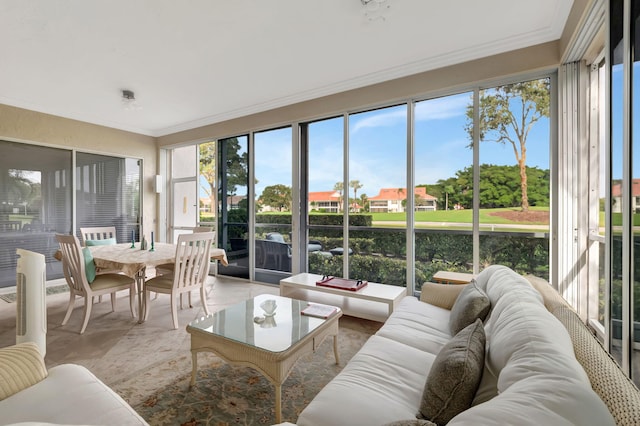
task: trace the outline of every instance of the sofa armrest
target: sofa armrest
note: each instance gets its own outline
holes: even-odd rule
[[[469,284],[450,285],[427,282],[423,284],[421,291],[420,300],[423,302],[449,310],[451,309],[461,291]]]
[[[560,320],[567,330],[571,338],[576,358],[582,366],[589,378],[593,389],[607,406],[618,425],[635,425],[640,417],[640,391],[636,386],[622,371],[613,357],[605,350],[597,339],[574,311],[569,306],[558,305],[552,314]]]
[[[43,380],[48,374],[43,358],[39,351],[38,346],[32,342],[26,342],[0,349],[0,401]]]

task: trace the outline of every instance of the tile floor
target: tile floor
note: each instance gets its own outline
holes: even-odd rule
[[[69,292],[47,296],[47,352],[45,360],[48,367],[70,362],[84,365],[108,385],[118,382],[147,368],[151,365],[169,360],[180,354],[188,353],[190,341],[185,326],[191,321],[204,314],[198,293],[192,295],[193,307],[188,309],[185,297],[185,309],[179,310],[179,329],[173,330],[168,295],[159,295],[157,299],[152,298],[148,321],[139,325],[136,319],[131,317],[127,291],[118,292],[116,310],[112,313],[109,297],[105,297],[101,303],[95,304],[85,334],[79,334],[83,316],[83,302],[81,298],[76,298],[76,306],[67,325],[61,326],[69,299]],[[210,276],[206,284],[208,297],[207,302],[210,311],[215,311],[262,293],[279,294],[279,287],[220,277]],[[16,304],[0,300],[0,348],[15,344]],[[63,279],[46,283],[52,285],[65,284]],[[6,292],[11,290],[1,289]]]

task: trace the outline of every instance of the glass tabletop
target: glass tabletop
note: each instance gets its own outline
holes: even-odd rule
[[[285,351],[308,335],[324,323],[326,319],[302,315],[301,310],[308,306],[310,302],[267,294],[262,294],[234,305],[192,322],[188,327],[272,352],[280,352]],[[259,306],[268,299],[274,300],[277,305],[274,316],[265,316],[265,311]]]

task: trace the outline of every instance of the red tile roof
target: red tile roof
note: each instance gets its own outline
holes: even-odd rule
[[[636,197],[640,195],[640,179],[633,179],[632,182],[632,196]],[[621,184],[616,184],[612,186],[612,196],[615,197],[621,197],[622,193],[622,188]]]
[[[377,196],[367,198],[370,200],[406,200],[406,188],[382,188]],[[414,193],[421,198],[427,200],[436,200],[436,198],[426,193],[426,188],[422,187],[416,187]]]
[[[339,193],[336,191],[322,191],[318,192],[309,192],[308,197],[309,202],[329,201],[339,201],[340,197]]]

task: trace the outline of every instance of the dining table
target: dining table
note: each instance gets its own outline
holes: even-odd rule
[[[117,271],[135,279],[136,283],[138,300],[138,323],[144,322],[144,313],[146,308],[144,300],[144,286],[147,268],[175,262],[176,244],[158,242],[154,243],[152,249],[149,247],[141,249],[139,242],[134,244],[130,243],[91,246],[89,247],[98,271],[102,270]],[[211,259],[218,261],[224,265],[228,265],[225,249],[211,248]]]

